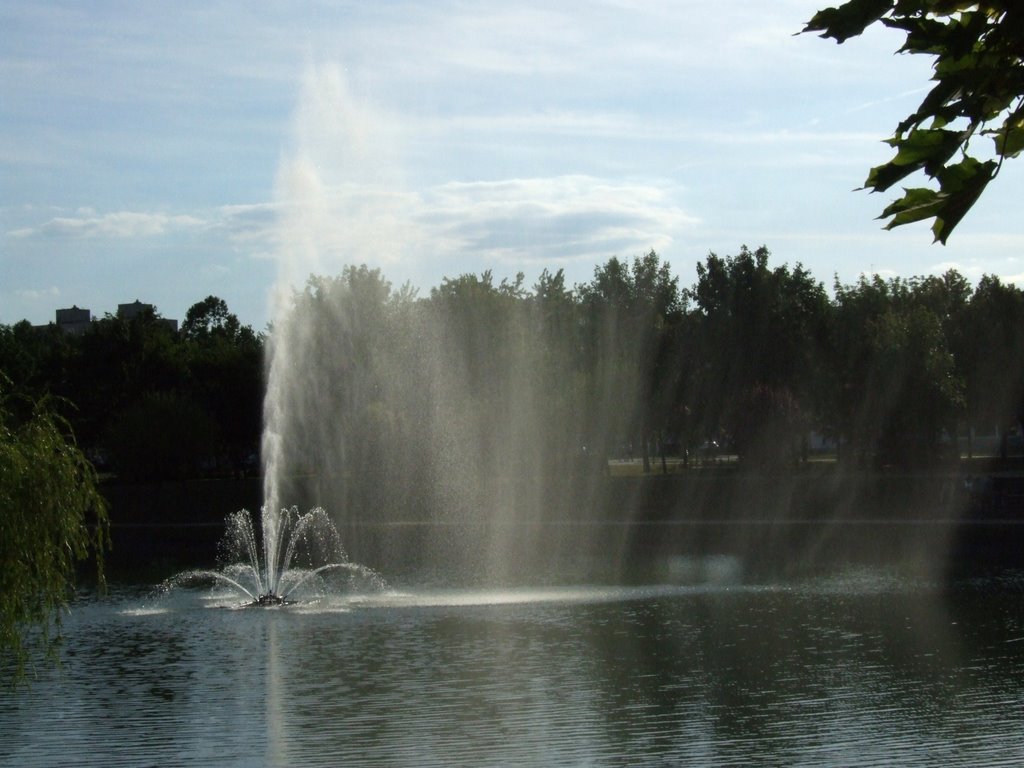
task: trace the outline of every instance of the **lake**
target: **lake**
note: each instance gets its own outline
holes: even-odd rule
[[[933,766],[1021,765],[1024,759],[1024,573],[1012,569],[931,583],[884,568],[853,568],[783,580],[745,578],[725,561],[690,570],[697,583],[438,589],[399,587],[377,594],[335,596],[277,609],[238,608],[239,599],[206,589],[178,589],[158,597],[145,588],[120,587],[102,600],[83,596],[67,616],[61,668],[40,668],[26,686],[0,693],[0,764],[14,766],[335,765],[428,766],[456,765]]]

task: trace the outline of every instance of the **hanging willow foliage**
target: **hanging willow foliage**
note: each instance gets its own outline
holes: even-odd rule
[[[92,555],[96,561],[98,585],[104,585],[103,552],[109,545],[107,507],[99,492],[96,470],[78,447],[65,420],[54,409],[50,401],[29,402],[10,394],[10,382],[0,374],[0,652],[13,662],[13,680],[22,678],[28,661],[38,650],[54,660],[60,638],[61,616],[73,591],[78,564]]]

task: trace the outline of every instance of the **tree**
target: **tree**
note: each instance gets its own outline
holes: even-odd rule
[[[470,445],[474,448],[457,460],[473,467],[482,476],[494,476],[500,471],[520,471],[519,467],[509,467],[508,447],[516,443],[510,436],[518,418],[519,397],[525,390],[521,377],[535,366],[529,358],[532,344],[525,321],[527,304],[522,272],[513,281],[506,278],[495,284],[491,271],[487,270],[478,276],[469,273],[453,278],[444,278],[438,288],[432,289],[429,301],[433,327],[438,335],[434,345],[442,363],[433,380],[440,383],[438,400],[453,425],[458,424],[461,445],[456,447],[450,439],[443,440],[448,456],[457,456]]]
[[[111,463],[120,478],[132,481],[153,482],[167,479],[180,480],[197,475],[203,466],[212,466],[216,461],[219,438],[217,422],[194,400],[169,392],[147,392],[140,399],[123,410],[112,420],[104,436],[104,441]]]
[[[978,283],[963,316],[961,335],[965,341],[958,355],[965,381],[966,414],[969,428],[980,428],[986,432],[995,427],[1004,435],[1009,427],[1019,425],[1024,417],[1024,292],[1012,285],[1003,284],[996,276],[985,275]]]
[[[187,310],[185,319],[181,327],[181,336],[188,340],[202,339],[211,335],[224,336],[232,340],[242,331],[242,327],[236,315],[230,312],[225,301],[218,297],[211,295],[193,305]]]
[[[400,414],[392,410],[387,393],[411,372],[393,364],[393,345],[397,337],[390,326],[394,302],[409,300],[409,291],[395,292],[378,269],[348,266],[337,276],[310,276],[303,291],[294,293],[289,313],[276,324],[267,342],[274,364],[270,374],[266,416],[268,428],[280,441],[281,477],[289,476],[292,487],[282,487],[282,493],[334,499],[340,509],[353,514],[382,508],[395,489],[384,481],[402,445],[394,433]]]
[[[1024,148],[1024,7],[1016,0],[995,0],[987,2],[960,0],[850,0],[837,7],[820,10],[807,24],[802,32],[818,32],[841,43],[877,23],[906,32],[906,40],[899,52],[935,56],[933,86],[914,112],[898,124],[894,136],[886,141],[897,151],[890,161],[871,169],[863,187],[882,192],[919,170],[938,184],[938,190],[927,187],[905,188],[904,195],[886,207],[879,218],[890,218],[887,228],[932,218],[935,239],[943,243],[1000,170],[1005,159],[1017,157]],[[976,136],[986,136],[993,141],[991,156],[980,160],[969,143]]]
[[[263,375],[263,340],[247,325],[242,325],[223,300],[215,296],[209,296],[187,310],[180,336],[189,375],[189,395],[217,422],[223,455],[236,473],[244,473],[248,460],[257,453],[262,427]]]
[[[529,310],[528,327],[531,375],[540,392],[534,406],[541,411],[540,417],[546,425],[562,424],[561,430],[543,430],[546,438],[537,449],[547,452],[542,458],[543,466],[556,471],[585,467],[583,447],[586,441],[586,414],[585,397],[587,377],[584,362],[579,306],[576,295],[566,284],[564,271],[560,269],[553,273],[545,268],[540,275],[528,300]]]
[[[868,328],[874,353],[869,375],[868,409],[876,414],[873,423],[877,428],[876,458],[879,463],[907,467],[918,465],[931,466],[943,457],[942,445],[944,437],[954,435],[956,418],[962,408],[962,386],[954,371],[954,362],[946,344],[938,317],[922,305],[916,304],[904,312],[887,312]]]
[[[69,371],[73,369],[74,339],[53,324],[40,328],[34,327],[27,321],[21,321],[12,326],[0,326],[0,369],[13,381],[18,382],[19,391],[40,396],[45,394],[64,395],[67,386]]]
[[[756,465],[789,461],[807,430],[806,418],[816,410],[820,393],[819,364],[823,353],[829,304],[824,289],[802,266],[768,268],[770,253],[764,245],[752,252],[744,245],[737,256],[722,258],[712,253],[697,268],[698,282],[690,292],[697,305],[703,366],[698,380],[695,417],[702,425],[705,438],[725,431],[743,458]]]
[[[589,411],[602,415],[602,422],[593,426],[595,439],[590,441],[600,452],[607,453],[626,444],[640,451],[645,472],[650,470],[649,444],[667,426],[671,398],[676,392],[671,366],[680,362],[671,356],[671,331],[684,313],[686,297],[681,294],[668,262],[662,262],[654,250],[630,262],[614,257],[595,270],[593,281],[576,287],[589,333],[587,339],[591,373]]]
[[[60,611],[65,607],[75,581],[77,563],[94,554],[99,584],[103,583],[103,551],[107,544],[107,515],[105,502],[98,490],[95,470],[77,446],[65,422],[54,410],[52,400],[30,401],[13,398],[6,378],[0,375],[0,651],[14,659],[16,677],[22,673],[32,651],[40,649],[54,655],[60,628]]]
[[[155,312],[147,310],[129,319],[109,316],[91,324],[90,329],[75,340],[78,356],[73,366],[69,366],[66,396],[79,410],[74,422],[76,437],[89,450],[99,445],[112,417],[135,404],[148,392],[182,391],[187,387],[188,371],[177,336]]]
[[[831,353],[834,376],[834,415],[838,434],[857,461],[904,467],[933,464],[943,457],[945,440],[955,435],[956,420],[963,411],[963,379],[957,372],[945,321],[946,315],[962,301],[962,283],[954,271],[941,278],[884,280],[876,275],[870,280],[862,276],[855,286],[836,285]]]

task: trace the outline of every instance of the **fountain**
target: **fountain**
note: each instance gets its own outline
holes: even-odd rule
[[[403,215],[388,121],[353,96],[339,67],[324,64],[306,73],[289,143],[283,153],[275,187],[275,256],[279,272],[269,302],[273,329],[266,341],[267,369],[262,438],[263,506],[259,517],[243,511],[230,516],[220,570],[202,574],[241,593],[253,605],[278,605],[312,582],[358,570],[341,551],[334,522],[345,531],[345,546],[359,561],[386,568],[395,580],[435,580],[440,568],[448,582],[502,584],[557,577],[555,566],[578,570],[609,559],[596,556],[591,525],[546,527],[547,520],[587,516],[601,490],[602,473],[581,470],[581,445],[605,442],[594,431],[601,422],[583,407],[577,365],[579,343],[571,328],[551,327],[564,321],[555,301],[543,311],[527,311],[525,301],[493,314],[493,323],[477,323],[471,298],[480,290],[497,297],[520,290],[505,284],[452,282],[447,299],[424,303],[411,289],[394,290],[378,269],[351,264],[401,260],[412,224],[396,228],[395,221],[416,218]],[[300,548],[320,539],[332,541],[298,571],[293,567]],[[559,282],[548,293],[560,296],[568,289]],[[301,516],[291,504],[314,511]],[[318,505],[329,507],[333,520]]]
[[[275,255],[279,272],[269,303],[273,329],[267,340],[267,377],[262,438],[264,530],[268,574],[258,592],[272,594],[282,526],[275,511],[297,502],[303,508],[323,503],[346,535],[345,545],[362,562],[405,568],[433,580],[438,567],[454,580],[512,583],[568,562],[566,548],[580,561],[592,554],[591,527],[545,529],[547,519],[588,514],[603,477],[598,472],[580,473],[580,445],[594,444],[599,420],[583,407],[576,362],[579,343],[569,328],[558,330],[559,312],[525,312],[525,301],[478,324],[471,298],[479,292],[511,296],[517,288],[485,278],[449,283],[445,300],[422,302],[409,287],[396,290],[373,265],[385,261],[404,265],[431,240],[406,209],[391,123],[353,95],[339,66],[311,66],[305,76],[290,141],[283,152],[276,183]]]
[[[260,514],[262,535],[258,537],[251,513],[244,509],[229,515],[226,522],[226,532],[220,547],[221,568],[214,570],[190,570],[175,577],[165,586],[170,587],[208,581],[231,588],[248,607],[271,607],[292,604],[300,597],[310,598],[327,593],[338,593],[343,586],[347,589],[380,591],[387,585],[373,570],[347,560],[336,528],[323,508],[317,507],[303,514],[294,506],[272,514],[265,506]],[[347,582],[342,586],[330,578],[340,576]]]

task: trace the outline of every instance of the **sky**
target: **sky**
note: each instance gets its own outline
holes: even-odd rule
[[[1024,229],[1016,209],[1024,191],[1024,168],[1010,161],[945,246],[933,244],[928,222],[886,232],[877,217],[895,194],[854,191],[891,150],[883,142],[928,91],[929,59],[895,54],[902,35],[880,27],[842,45],[798,32],[820,5],[812,0],[505,2],[228,2],[0,1],[0,323],[52,321],[58,307],[86,307],[98,318],[137,298],[175,320],[208,294],[222,297],[243,322],[261,331],[275,314],[276,286],[301,286],[309,274],[336,275],[349,264],[377,267],[396,287],[408,282],[424,296],[445,277],[491,270],[497,281],[523,271],[528,287],[544,269],[564,269],[569,285],[586,282],[613,255],[628,260],[654,249],[688,288],[707,254],[735,255],[742,245],[769,247],[773,265],[800,263],[828,288],[866,273],[906,277],[958,270],[973,282],[986,273],[1024,283]]]

